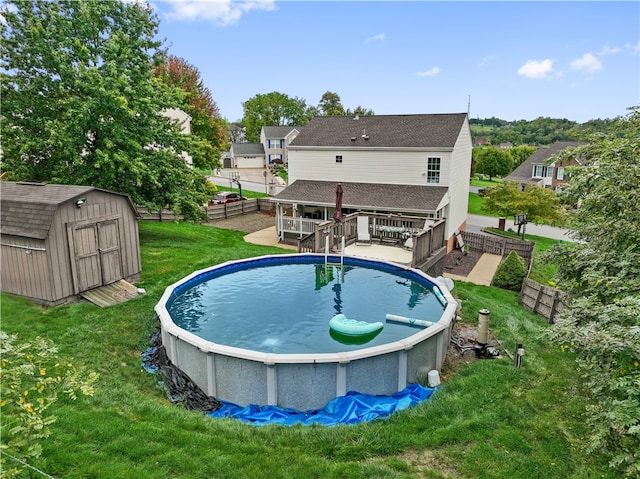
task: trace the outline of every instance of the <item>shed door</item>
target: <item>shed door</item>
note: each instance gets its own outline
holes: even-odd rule
[[[70,249],[72,256],[72,267],[76,292],[81,292],[114,282],[122,279],[121,248],[119,237],[119,228],[117,218],[103,221],[69,226]]]
[[[102,284],[105,285],[122,279],[121,254],[119,238],[119,231],[117,219],[97,223],[98,241],[101,268],[102,272]]]
[[[74,282],[79,292],[88,290],[102,285],[102,274],[100,266],[100,262],[97,231],[97,223],[79,226],[75,226],[71,231],[72,251],[75,267]]]

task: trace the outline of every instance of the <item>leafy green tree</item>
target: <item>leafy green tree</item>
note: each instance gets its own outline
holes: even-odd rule
[[[640,473],[640,209],[637,204],[640,187],[640,112],[634,107],[628,116],[616,119],[607,135],[593,135],[587,144],[572,150],[584,159],[582,166],[573,168],[568,186],[563,193],[568,204],[579,206],[571,212],[571,222],[577,242],[573,244],[564,243],[548,251],[549,258],[559,267],[558,284],[570,295],[571,303],[558,317],[550,332],[551,338],[563,349],[577,353],[577,370],[581,374],[590,403],[585,413],[587,423],[592,427],[592,434],[585,446],[587,451],[602,451],[610,456],[610,464],[627,477],[638,477]]]
[[[475,172],[489,175],[491,181],[493,176],[503,176],[509,174],[513,169],[513,161],[510,155],[501,149],[494,147],[485,147],[481,148],[476,148],[472,151],[475,158],[474,165],[474,170]]]
[[[506,182],[487,189],[485,200],[485,209],[489,212],[506,217],[512,217],[517,214],[526,214],[529,222],[551,224],[563,224],[565,220],[565,214],[559,197],[552,190],[534,185],[527,185],[523,192],[516,182]]]
[[[511,156],[513,163],[513,170],[519,166],[532,155],[536,152],[537,148],[533,146],[524,145],[515,146],[505,151]]]
[[[353,110],[349,109],[347,109],[345,114],[349,116],[353,116],[357,115],[361,116],[368,115],[373,115],[376,113],[371,109],[367,109],[359,105]]]
[[[158,29],[158,20],[151,6],[138,2],[80,2],[72,0],[9,0],[0,10],[4,22],[0,23],[0,42],[2,111],[0,126],[3,139],[3,156],[2,171],[11,179],[90,185],[129,194],[134,202],[155,209],[169,205],[186,214],[193,214],[206,201],[207,189],[205,179],[187,167],[181,155],[183,151],[198,155],[198,146],[190,135],[184,135],[160,112],[180,104],[185,94],[153,77],[152,60],[161,52],[161,43],[155,40]]]
[[[327,91],[322,96],[320,101],[318,105],[319,110],[322,115],[331,116],[339,116],[345,114],[345,110],[341,102],[340,96],[336,93]]]
[[[182,106],[183,110],[191,116],[191,134],[197,136],[206,143],[200,145],[201,153],[198,157],[204,160],[196,162],[194,157],[194,166],[201,168],[214,168],[220,166],[220,152],[228,150],[228,126],[225,120],[221,118],[218,107],[213,99],[210,91],[203,83],[198,69],[180,57],[169,55],[165,61],[155,67],[154,74],[168,85],[180,88],[185,94],[184,102]]]
[[[294,99],[284,94],[277,92],[272,92],[267,94],[258,94],[250,99],[243,103],[243,107],[244,113],[242,122],[245,128],[247,140],[251,142],[258,142],[260,137],[261,130],[263,126],[304,126],[317,111],[317,109],[307,107],[305,100],[294,97]]]
[[[15,335],[8,335],[0,330],[0,386],[1,390],[0,409],[0,428],[3,433],[1,450],[26,463],[31,459],[39,457],[42,452],[41,440],[46,439],[51,433],[50,426],[58,419],[47,411],[62,394],[75,401],[79,393],[91,397],[94,393],[94,385],[98,378],[98,374],[73,365],[72,360],[59,358],[57,349],[52,342],[40,336],[31,341],[20,343]],[[0,469],[3,477],[17,477],[23,469],[21,464],[2,454],[0,458]]]

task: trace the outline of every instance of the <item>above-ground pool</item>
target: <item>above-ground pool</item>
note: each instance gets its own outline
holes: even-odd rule
[[[266,404],[305,410],[323,407],[329,400],[352,391],[376,395],[390,395],[426,378],[428,371],[440,368],[445,358],[457,305],[446,287],[422,272],[387,262],[366,260],[360,258],[302,254],[293,254],[252,258],[223,264],[196,272],[167,288],[155,310],[160,318],[162,339],[168,358],[210,396],[241,405]],[[332,317],[340,314],[357,321],[382,322],[383,328],[371,334],[345,335],[328,327]],[[418,319],[432,324],[426,327],[390,320],[386,317]]]

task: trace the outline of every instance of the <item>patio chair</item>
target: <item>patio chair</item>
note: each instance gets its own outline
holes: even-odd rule
[[[360,244],[365,245],[363,244],[371,245],[371,238],[369,230],[369,217],[360,215],[357,218],[357,237],[356,244]]]

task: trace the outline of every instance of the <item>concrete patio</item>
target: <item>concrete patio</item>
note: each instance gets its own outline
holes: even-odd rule
[[[372,243],[373,244],[352,244],[345,248],[345,255],[368,259],[388,261],[403,265],[411,265],[412,252],[401,247],[384,245]],[[470,282],[475,284],[489,286],[501,260],[501,256],[484,253],[468,276],[464,277],[445,273],[443,276],[458,281]],[[297,247],[280,243],[274,226],[244,236],[245,241],[255,244],[277,247],[290,250],[297,250]]]

